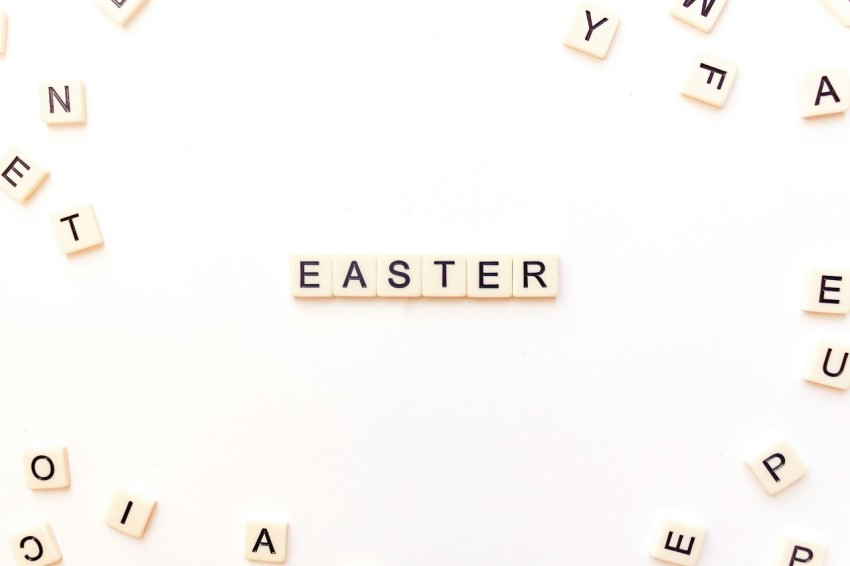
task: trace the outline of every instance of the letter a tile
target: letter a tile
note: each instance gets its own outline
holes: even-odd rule
[[[654,557],[663,561],[682,566],[694,566],[697,562],[705,536],[706,531],[705,527],[693,522],[670,519],[665,517],[658,524],[650,553]]]
[[[800,77],[798,82],[799,104],[801,116],[805,118],[843,113],[850,109],[850,80],[846,69],[838,67],[818,71],[805,74]]]
[[[702,54],[696,58],[689,76],[681,92],[685,96],[719,108],[724,106],[731,90],[737,73],[737,64],[729,60],[706,54]]]
[[[563,45],[600,59],[605,59],[619,23],[619,16],[615,13],[600,7],[590,4],[580,4],[567,36]]]

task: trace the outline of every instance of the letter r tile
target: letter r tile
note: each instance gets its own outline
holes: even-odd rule
[[[687,80],[681,91],[682,95],[719,108],[724,106],[734,83],[737,72],[737,64],[726,59],[707,54],[700,54],[694,62]]]
[[[675,519],[665,516],[658,523],[651,546],[650,554],[657,559],[681,566],[694,566],[697,562],[706,533],[705,527],[697,522]]]

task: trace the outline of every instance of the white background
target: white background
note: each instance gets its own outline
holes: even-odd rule
[[[578,3],[445,0],[203,2],[151,0],[126,30],[114,25],[89,0],[9,0],[8,53],[0,59],[0,136],[3,145],[18,145],[52,172],[50,178],[26,206],[0,197],[0,524],[9,529],[34,517],[51,521],[68,565],[241,564],[243,520],[258,513],[278,514],[291,522],[288,564],[313,566],[655,564],[648,554],[653,522],[668,506],[694,514],[709,527],[700,565],[768,564],[781,528],[812,530],[830,542],[829,564],[850,562],[848,412],[850,397],[801,380],[815,339],[848,339],[847,318],[800,312],[803,272],[809,266],[850,267],[847,118],[804,121],[797,110],[796,78],[801,72],[850,64],[850,34],[815,0],[773,5],[731,0],[711,35],[694,30],[668,16],[669,2],[605,1],[623,20],[607,59],[601,62],[561,46]],[[353,300],[297,301],[288,295],[288,254],[365,252],[558,253],[563,286],[556,301]],[[802,481],[774,497],[767,496],[743,462],[749,443],[767,433],[789,438],[811,470]],[[704,51],[737,60],[740,72],[725,108],[719,111],[678,95],[696,54]],[[89,120],[83,127],[47,127],[38,118],[38,80],[80,77],[87,88]],[[140,486],[160,500],[146,537],[135,541],[100,522],[112,487],[123,483]],[[57,252],[48,215],[83,202],[94,205],[106,240],[104,248],[69,258]],[[21,449],[60,442],[69,447],[73,486],[60,492],[31,492],[24,487]]]

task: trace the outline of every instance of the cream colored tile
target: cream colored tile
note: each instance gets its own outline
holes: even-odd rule
[[[0,55],[5,54],[7,41],[8,17],[5,11],[0,10]]]
[[[435,254],[422,256],[422,294],[426,297],[466,297],[467,289],[466,283],[467,273],[467,259],[465,255],[453,254]]]
[[[694,566],[697,562],[706,534],[705,526],[691,520],[684,521],[679,518],[664,517],[658,522],[650,551],[651,556],[663,561],[682,566]]]
[[[38,165],[36,161],[18,149],[14,148],[5,154],[0,163],[0,184],[11,197],[18,202],[24,202],[36,191],[48,176],[48,171]]]
[[[298,254],[290,256],[290,292],[293,297],[300,298],[306,298],[329,297],[333,296],[333,259],[331,255],[323,254]]]
[[[809,312],[817,313],[844,314],[850,312],[850,270],[822,268],[811,270],[807,273],[804,283],[803,310]]]
[[[757,452],[751,457],[746,462],[766,491],[771,495],[777,494],[803,477],[807,473],[807,468],[790,444],[786,442],[779,442]]]
[[[421,256],[408,254],[398,254],[396,255],[383,255],[378,257],[378,285],[377,294],[381,297],[420,297],[422,293],[422,283]]]
[[[845,68],[836,67],[803,74],[798,81],[798,89],[800,113],[804,118],[843,113],[850,109],[850,79]]]
[[[340,297],[377,297],[377,257],[365,255],[335,255],[333,259],[333,295]]]
[[[805,376],[808,381],[844,390],[850,389],[850,368],[848,368],[848,358],[850,358],[850,344],[843,344],[831,341],[820,341],[814,347]]]
[[[701,54],[695,59],[688,78],[681,92],[685,96],[716,107],[723,107],[733,86],[737,72],[737,64],[726,59],[707,54]]]
[[[34,490],[67,488],[70,484],[70,472],[67,449],[63,447],[53,447],[25,451],[23,455],[24,470],[27,487]]]
[[[16,532],[10,536],[10,543],[16,562],[20,566],[44,566],[61,561],[62,555],[51,526],[47,523],[43,523]]]
[[[796,533],[783,533],[777,546],[771,566],[793,566],[805,564],[807,566],[824,566],[827,550],[826,545],[810,535],[802,536]]]
[[[513,270],[513,257],[508,255],[476,255],[467,257],[467,296],[474,298],[504,298],[512,296]]]
[[[95,2],[102,11],[114,22],[119,25],[126,26],[136,13],[146,2],[146,0],[95,0]]]
[[[78,124],[86,122],[86,101],[84,85],[81,80],[53,80],[40,82],[40,109],[42,121],[50,125],[65,124]]]
[[[584,3],[579,6],[566,38],[563,43],[566,46],[603,60],[607,54],[619,24],[619,17],[617,13],[591,4]]]
[[[518,255],[513,258],[513,296],[520,298],[551,298],[557,296],[559,287],[559,260],[557,255],[537,254],[530,255]]]
[[[821,2],[844,26],[850,26],[850,3],[846,0],[821,0]]]
[[[677,0],[670,13],[675,18],[703,32],[710,32],[720,15],[725,5],[726,0]]]
[[[142,537],[144,534],[156,505],[156,500],[138,492],[123,488],[115,488],[103,519],[106,524],[115,529],[130,536],[138,538]]]
[[[286,562],[288,531],[288,524],[284,522],[262,521],[248,521],[245,526],[244,547],[244,555],[248,560],[271,563],[282,563]]]
[[[81,205],[56,214],[52,215],[51,222],[57,242],[62,253],[70,254],[102,244],[103,238],[93,208],[88,205]]]

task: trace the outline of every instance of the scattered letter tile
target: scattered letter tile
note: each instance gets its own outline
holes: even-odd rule
[[[81,80],[53,80],[40,83],[40,108],[42,121],[50,125],[63,124],[78,124],[86,122],[86,103],[84,86]]]
[[[112,21],[119,25],[126,26],[140,8],[145,4],[146,0],[94,0],[101,10],[109,16]]]
[[[51,221],[56,239],[62,253],[69,254],[93,247],[103,243],[103,238],[93,208],[88,205],[83,205],[52,215]]]
[[[682,566],[694,566],[697,562],[706,533],[705,527],[696,523],[664,518],[659,522],[650,552],[651,555],[657,559]]]
[[[795,534],[782,534],[771,566],[793,566],[805,564],[807,566],[824,566],[826,554],[827,549],[826,545],[813,539],[809,536],[802,537]]]
[[[293,297],[302,298],[333,297],[333,282],[332,278],[333,268],[333,259],[331,255],[317,254],[290,255],[290,292]]]
[[[61,552],[50,525],[44,523],[16,532],[10,538],[10,542],[15,559],[18,566],[46,566],[60,561],[62,557]]]
[[[847,70],[843,68],[831,68],[805,74],[800,77],[798,81],[799,104],[801,116],[805,118],[843,113],[850,109],[850,81]]]
[[[0,183],[8,194],[18,202],[24,202],[34,193],[47,177],[48,171],[42,168],[32,159],[17,149],[12,149],[0,160]]]
[[[377,293],[377,256],[343,255],[335,255],[333,259],[333,286],[334,296],[345,297],[375,297]]]
[[[850,312],[850,270],[834,269],[816,269],[808,272],[804,286],[803,311],[818,313],[845,314]]]
[[[558,255],[521,255],[514,257],[513,274],[513,296],[520,298],[551,298],[557,296],[559,283],[559,266]]]
[[[685,96],[716,107],[723,107],[733,86],[737,71],[737,65],[731,61],[707,54],[702,54],[695,59],[688,78],[681,92]]]
[[[128,535],[138,538],[143,536],[156,505],[156,500],[136,492],[121,488],[117,488],[113,493],[112,497],[103,520],[109,526]]]
[[[780,442],[758,452],[746,461],[747,463],[766,491],[771,495],[778,493],[797,481],[806,474],[807,469],[793,448],[786,442]]]
[[[25,451],[23,457],[24,470],[27,487],[34,490],[64,488],[70,486],[70,475],[67,448],[61,447]]]
[[[6,12],[0,10],[0,55],[4,54],[6,50],[8,18]]]
[[[671,11],[671,15],[675,18],[699,30],[707,33],[711,31],[724,7],[726,0],[674,0],[677,1]]]
[[[284,522],[249,521],[245,524],[244,553],[245,558],[254,561],[273,563],[284,563],[286,559],[287,547],[288,524]]]
[[[828,341],[821,341],[814,347],[810,363],[805,376],[808,381],[844,390],[850,389],[850,370],[847,366],[848,358],[850,358],[850,344],[844,344]]]
[[[506,298],[512,296],[512,290],[513,276],[512,272],[513,262],[512,256],[498,255],[480,255],[478,256],[469,256],[467,260],[467,296],[474,298]]]
[[[466,281],[467,273],[466,255],[454,254],[438,254],[422,256],[422,294],[426,297],[466,297],[467,291]]]
[[[850,26],[850,3],[845,0],[821,0],[822,4],[845,26]]]
[[[567,36],[563,43],[566,46],[600,59],[605,59],[619,23],[619,16],[615,13],[600,7],[589,4],[581,4],[577,11]]]
[[[379,256],[377,261],[378,285],[377,292],[379,297],[422,297],[421,255],[399,254],[397,255],[387,255]]]

